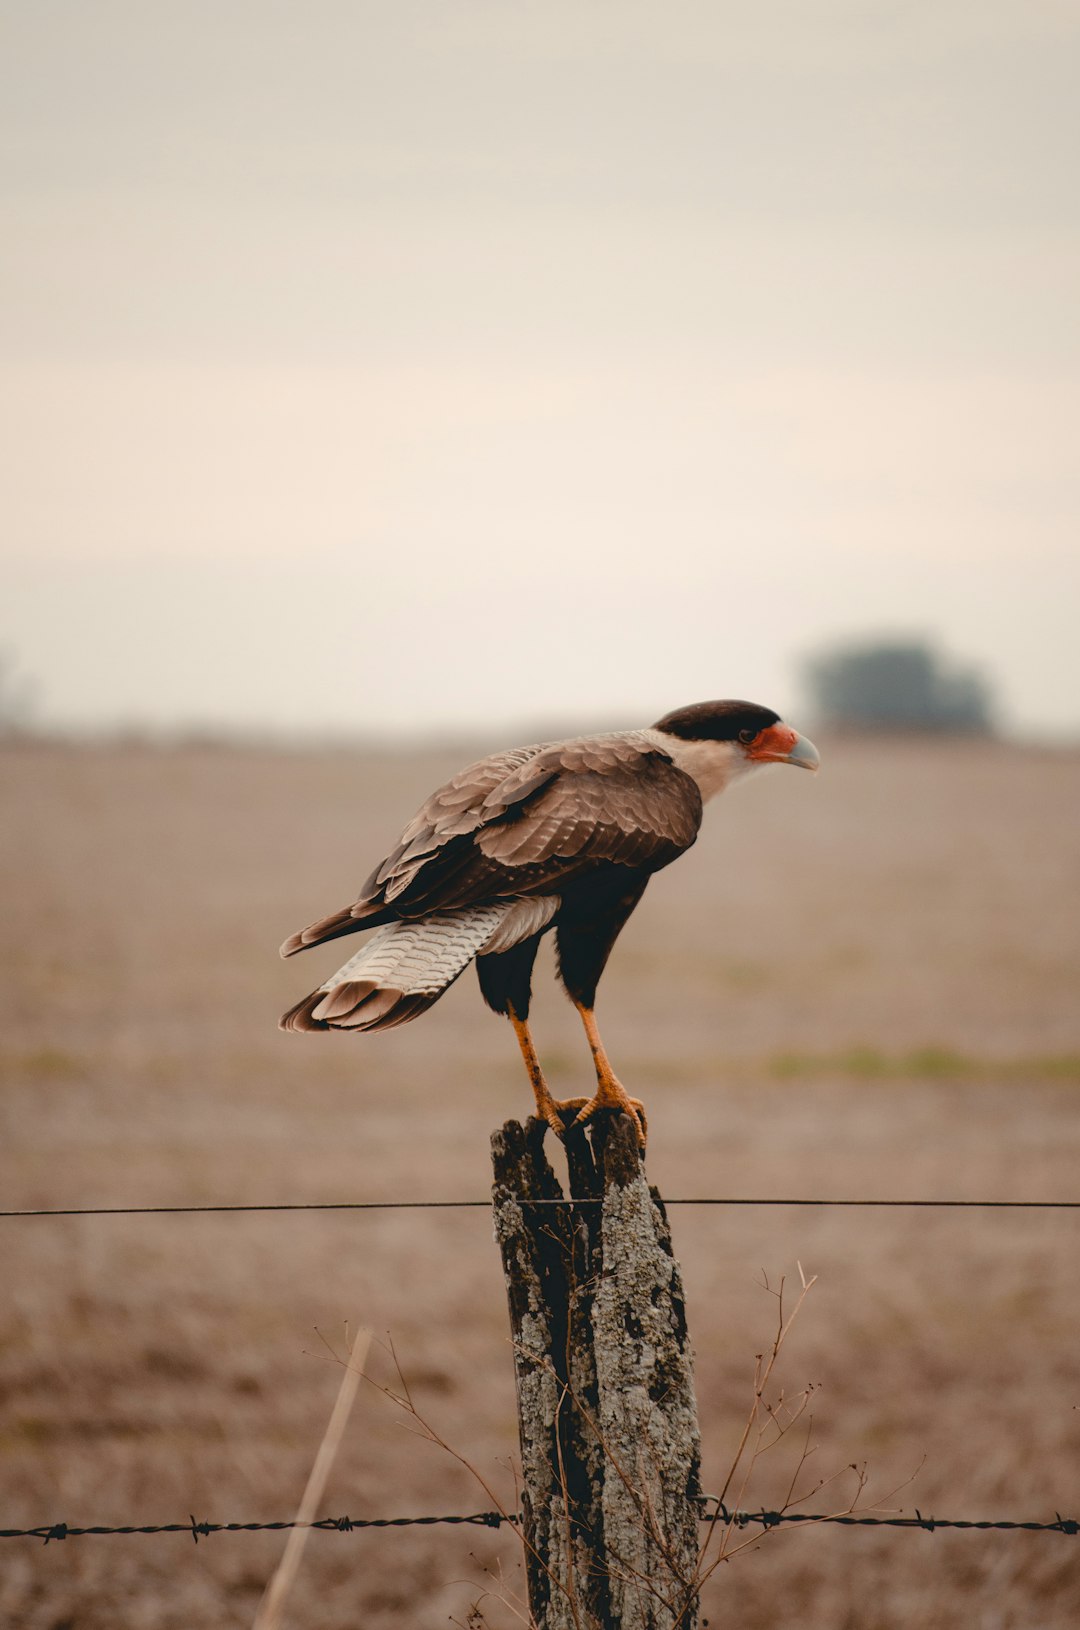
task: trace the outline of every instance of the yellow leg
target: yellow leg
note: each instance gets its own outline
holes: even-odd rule
[[[594,1097],[578,1109],[575,1124],[581,1125],[600,1109],[619,1110],[629,1115],[637,1129],[640,1148],[646,1148],[647,1120],[643,1104],[639,1100],[630,1098],[614,1073],[600,1038],[593,1010],[575,1002],[587,1035],[597,1074],[598,1088]],[[567,1104],[559,1107],[571,1107]]]
[[[550,1092],[541,1068],[527,1021],[520,1019],[510,1005],[508,1015],[514,1028],[534,1093],[538,1117],[544,1120],[561,1137],[566,1129],[559,1112],[563,1106],[557,1103]]]

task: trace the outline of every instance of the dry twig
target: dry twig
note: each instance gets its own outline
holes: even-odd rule
[[[371,1339],[369,1332],[360,1332],[350,1349],[336,1400],[297,1511],[294,1526],[289,1535],[283,1555],[260,1603],[252,1630],[278,1630],[285,1602],[296,1577],[308,1537],[345,1429],[361,1378]]]

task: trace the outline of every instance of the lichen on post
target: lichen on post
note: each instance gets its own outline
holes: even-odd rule
[[[566,1143],[570,1195],[566,1197],[545,1155],[543,1122],[507,1123],[493,1138],[495,1228],[506,1276],[517,1382],[523,1482],[523,1531],[530,1610],[538,1630],[691,1630],[697,1621],[700,1444],[682,1285],[662,1201],[645,1180],[634,1127],[626,1115],[600,1116],[584,1131],[570,1131]]]

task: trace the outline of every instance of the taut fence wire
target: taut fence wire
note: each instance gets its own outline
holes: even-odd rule
[[[286,1521],[216,1523],[196,1520],[193,1515],[184,1523],[109,1526],[103,1525],[73,1526],[62,1522],[25,1528],[0,1529],[0,1538],[36,1538],[46,1543],[87,1536],[132,1536],[189,1533],[195,1542],[218,1533],[279,1532],[301,1527],[330,1532],[346,1533],[363,1530],[442,1525],[468,1525],[495,1528],[520,1524],[520,1515],[491,1511],[479,1513],[387,1518],[328,1517],[305,1523]],[[924,1516],[916,1510],[914,1517],[732,1510],[712,1496],[704,1498],[701,1521],[711,1523],[717,1520],[742,1528],[757,1524],[768,1530],[783,1524],[809,1526],[881,1527],[932,1532],[943,1530],[1016,1531],[1057,1533],[1075,1537],[1080,1531],[1080,1521],[1056,1514],[1054,1522],[1007,1519],[949,1519]]]
[[[458,1200],[383,1200],[363,1201],[83,1207],[0,1209],[0,1219],[51,1217],[100,1217],[107,1216],[230,1214],[472,1209],[491,1210],[491,1199],[466,1199]],[[995,1210],[1080,1210],[1080,1201],[921,1198],[731,1197],[664,1198],[665,1207],[768,1207],[970,1209]],[[518,1202],[525,1209],[555,1206],[580,1208],[601,1205],[600,1199],[526,1199]]]
[[[195,1519],[174,1523],[75,1526],[62,1522],[19,1528],[0,1528],[0,1539],[36,1539],[44,1543],[88,1536],[143,1536],[184,1533],[196,1541],[218,1534],[289,1531],[297,1527],[340,1533],[436,1525],[479,1526],[493,1529],[520,1524],[520,1515],[490,1512],[409,1517],[328,1517],[301,1524],[294,1520],[220,1523]],[[929,1533],[946,1530],[1055,1533],[1075,1537],[1080,1531],[1080,1520],[1055,1515],[1055,1520],[939,1518],[917,1512],[912,1516],[896,1516],[732,1510],[714,1496],[703,1498],[701,1520],[743,1528],[758,1525],[766,1530],[784,1525],[917,1530]],[[489,1199],[429,1200],[391,1200],[1,1209],[0,1220],[37,1218],[265,1214],[426,1210],[492,1210]],[[665,1206],[712,1208],[766,1207],[976,1210],[1080,1211],[1080,1201],[935,1198],[846,1198],[791,1196],[751,1197],[747,1196],[665,1198]],[[603,1204],[599,1199],[518,1200],[522,1208],[583,1207]]]

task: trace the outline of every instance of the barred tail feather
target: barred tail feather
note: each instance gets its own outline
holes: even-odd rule
[[[490,947],[501,949],[543,926],[555,912],[558,901],[508,901],[434,916],[415,922],[393,922],[377,930],[363,948],[317,989],[282,1016],[279,1027],[284,1030],[378,1030],[407,1022],[432,1006],[478,953]]]
[[[290,936],[280,947],[280,954],[284,959],[316,945],[342,936],[367,930],[385,922],[385,915],[377,904],[363,905],[358,903],[334,913],[309,925],[301,931]]]

